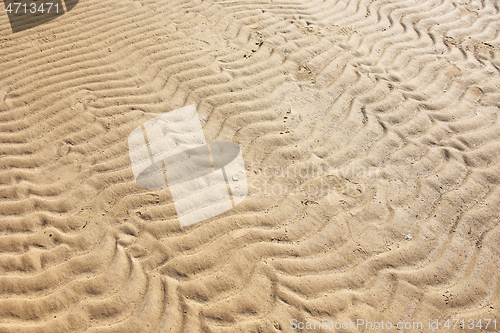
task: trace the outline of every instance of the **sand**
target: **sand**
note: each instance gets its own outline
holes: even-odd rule
[[[300,1],[74,0],[65,2],[66,13],[42,22],[19,16],[10,21],[3,3],[0,10],[0,332],[295,332],[293,324],[304,325],[303,332],[494,332],[500,330],[500,7],[494,0],[376,0]],[[157,115],[195,104],[207,142],[233,142],[241,148],[249,186],[247,199],[221,215],[181,228],[169,189],[147,190],[134,182],[127,139],[134,129]],[[402,330],[334,326],[358,320],[407,325]],[[308,322],[323,321],[328,327],[305,329]]]

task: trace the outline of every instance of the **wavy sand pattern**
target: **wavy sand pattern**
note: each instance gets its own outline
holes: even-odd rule
[[[500,91],[500,5],[495,0],[449,0],[225,1],[81,0],[70,12],[46,23],[14,33],[1,5],[0,27],[0,332],[289,332],[292,317],[300,321],[366,319],[374,321],[411,322],[433,319],[496,319],[500,330]],[[134,183],[126,139],[133,129],[161,113],[192,104],[197,106],[207,140],[234,142],[241,147],[248,171],[249,197],[234,209],[202,223],[180,228],[169,190],[145,191]]]

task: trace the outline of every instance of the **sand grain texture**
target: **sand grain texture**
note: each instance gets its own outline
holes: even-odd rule
[[[498,1],[452,0],[224,1],[81,0],[71,11],[44,24],[13,33],[2,3],[0,23],[0,332],[289,332],[292,317],[300,321],[365,319],[373,321],[423,322],[424,333],[429,319],[495,319],[500,330],[500,116],[500,12]],[[143,190],[134,183],[126,139],[133,129],[160,114],[191,104],[197,106],[207,141],[233,142],[240,145],[247,168],[249,195],[237,208],[203,222],[181,229],[169,190]]]

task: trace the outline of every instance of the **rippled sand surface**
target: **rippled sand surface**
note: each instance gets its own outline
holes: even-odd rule
[[[0,4],[0,332],[293,332],[291,320],[299,322],[363,320],[406,323],[423,322],[423,329],[407,329],[403,332],[430,332],[428,320],[482,320],[483,326],[465,332],[500,331],[500,35],[500,4],[492,0],[409,0],[267,1],[66,0],[67,13],[46,22],[34,22],[19,16],[12,22]],[[162,113],[195,104],[208,142],[233,142],[241,147],[250,190],[245,201],[221,215],[181,229],[170,191],[141,189],[134,181],[126,138],[135,128]],[[366,332],[361,326],[345,332]],[[454,332],[441,326],[438,332]],[[306,331],[336,331],[324,328]]]

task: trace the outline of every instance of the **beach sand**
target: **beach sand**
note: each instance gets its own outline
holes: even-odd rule
[[[293,332],[304,326],[303,332],[500,332],[500,7],[494,0],[375,0],[301,1],[74,0],[61,3],[67,12],[44,22],[6,14],[7,1],[0,8],[0,332]],[[248,197],[234,208],[205,221],[181,228],[170,189],[147,190],[134,183],[127,137],[136,128],[157,115],[195,104],[207,142],[233,142],[241,148],[248,184]],[[401,330],[387,329],[387,323],[403,325]]]

